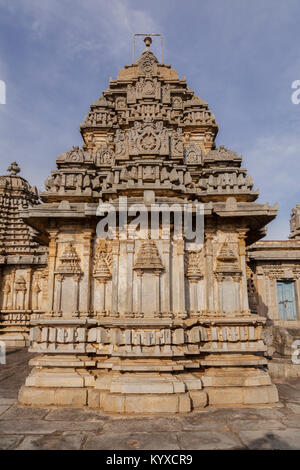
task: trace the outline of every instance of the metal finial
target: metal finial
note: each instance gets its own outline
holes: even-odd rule
[[[138,36],[142,36],[144,37],[144,41],[146,46],[146,50],[148,51],[150,46],[152,42],[152,37],[160,37],[161,41],[161,64],[163,64],[163,38],[161,34],[143,34],[137,33],[133,35],[133,48],[132,52],[133,52],[132,62],[134,65],[135,61],[135,38]]]
[[[151,44],[152,44],[152,40],[150,36],[146,36],[144,39],[144,43],[145,43],[147,51],[149,49]]]

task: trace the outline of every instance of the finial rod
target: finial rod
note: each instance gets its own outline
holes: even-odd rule
[[[149,50],[150,46],[152,42],[152,37],[157,37],[157,36],[161,38],[161,62],[163,65],[163,36],[160,34],[153,33],[145,34],[141,33],[137,33],[133,35],[133,58],[132,62],[134,65],[135,61],[135,40],[136,36],[142,36],[145,38],[144,41],[146,46],[146,50]]]

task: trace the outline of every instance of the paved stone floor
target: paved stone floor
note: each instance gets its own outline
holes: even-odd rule
[[[202,411],[184,415],[138,416],[128,415],[124,417],[116,415],[107,415],[99,411],[83,409],[50,407],[46,408],[20,407],[17,403],[18,390],[23,383],[29,371],[28,361],[31,356],[25,349],[8,350],[6,365],[0,365],[0,449],[86,449],[125,450],[150,449],[154,450],[229,449],[300,449],[300,379],[277,384],[280,394],[281,404],[266,408],[207,408]]]

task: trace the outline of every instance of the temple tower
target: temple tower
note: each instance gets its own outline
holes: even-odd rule
[[[147,37],[145,50],[136,62],[122,69],[99,99],[93,103],[81,127],[83,144],[57,157],[57,168],[46,181],[46,190],[40,194],[43,204],[22,210],[21,218],[47,238],[49,244],[47,308],[42,316],[32,323],[30,351],[41,354],[31,362],[35,367],[20,392],[20,401],[25,404],[87,405],[111,412],[187,412],[211,404],[260,404],[276,402],[278,398],[276,387],[270,381],[262,336],[265,319],[250,312],[248,301],[245,253],[246,246],[263,237],[265,225],[276,216],[276,207],[257,203],[258,191],[254,190],[252,179],[241,165],[242,159],[236,152],[215,144],[218,126],[208,104],[196,95],[171,66],[160,63],[150,50],[151,38]],[[204,235],[200,241],[188,237],[178,218],[188,210],[195,228],[199,206],[204,218]],[[174,208],[168,225],[159,213],[155,234],[150,236],[149,223],[153,212],[160,211],[161,205]],[[109,206],[114,217],[110,219],[109,236],[102,231]]]
[[[47,255],[47,248],[41,245],[37,232],[22,221],[19,215],[19,210],[34,206],[39,203],[36,187],[31,187],[25,179],[18,175],[20,169],[17,163],[13,162],[8,168],[9,175],[0,176],[0,283],[1,287],[0,306],[0,340],[5,342],[7,346],[24,346],[29,344],[28,337],[30,319],[38,317],[43,308],[43,301],[45,297],[45,288],[47,281],[46,273]]]

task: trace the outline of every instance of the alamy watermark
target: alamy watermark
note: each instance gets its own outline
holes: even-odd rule
[[[182,204],[176,203],[172,204],[162,203],[161,204],[155,203],[148,204],[140,203],[136,203],[128,205],[126,196],[122,196],[114,203],[100,203],[95,214],[102,219],[98,222],[96,231],[98,238],[107,239],[153,239],[170,239],[171,235],[175,239],[179,239],[183,238],[198,245],[203,245],[204,239],[204,204],[200,203],[186,203]]]
[[[1,364],[5,365],[6,363],[6,345],[4,341],[0,341],[0,364]]]
[[[6,85],[4,81],[2,80],[0,80],[0,104],[6,104]]]

